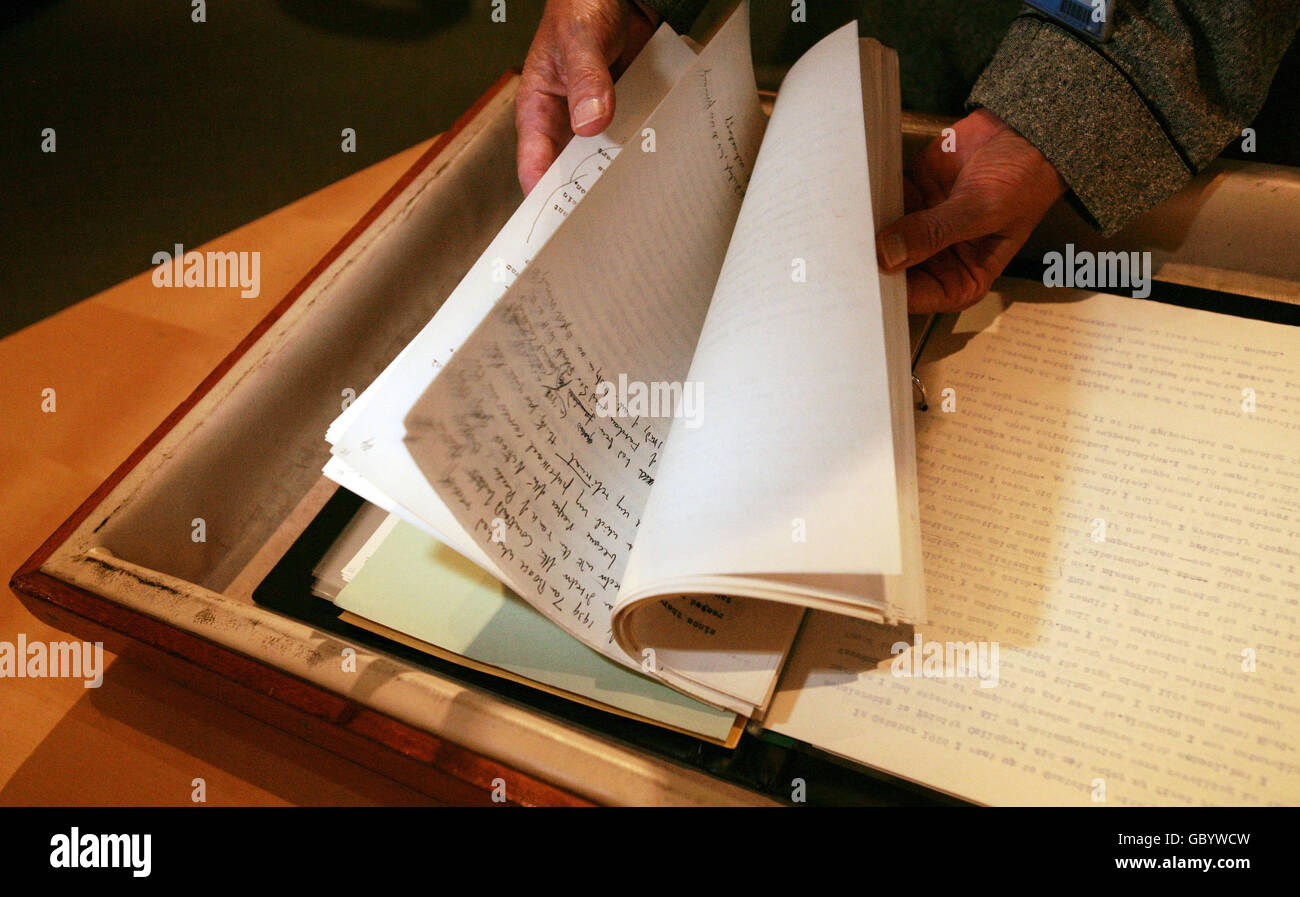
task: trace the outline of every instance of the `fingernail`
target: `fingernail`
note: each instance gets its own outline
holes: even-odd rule
[[[907,246],[900,232],[895,231],[884,236],[880,243],[880,251],[887,268],[896,268],[907,261]]]
[[[575,129],[585,127],[603,116],[605,111],[605,105],[602,99],[595,96],[582,101],[575,107],[573,115]]]

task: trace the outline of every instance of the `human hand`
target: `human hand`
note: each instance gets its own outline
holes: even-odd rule
[[[979,109],[954,124],[950,152],[943,151],[944,139],[933,140],[914,161],[904,183],[906,215],[877,234],[876,247],[881,268],[890,273],[907,267],[909,311],[915,314],[958,311],[981,300],[1048,210],[1067,188],[1059,173],[1035,147],[987,109]]]
[[[517,173],[525,194],[531,190],[573,135],[593,136],[606,129],[613,117],[615,100],[611,64],[617,72],[626,66],[652,35],[656,24],[633,0],[548,0],[525,62],[516,99]]]

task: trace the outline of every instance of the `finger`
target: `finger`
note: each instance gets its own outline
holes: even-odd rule
[[[920,263],[957,242],[977,239],[994,230],[997,225],[986,221],[978,205],[963,197],[951,197],[934,207],[909,214],[880,231],[876,243],[879,262],[886,271],[894,271]]]
[[[903,181],[904,197],[904,204],[905,212],[908,213],[919,211],[927,207],[927,204],[921,190],[910,177],[905,176]]]
[[[942,152],[941,139],[934,139],[912,160],[907,173],[925,201],[922,207],[936,207],[947,198],[961,166],[953,166],[955,154]]]
[[[981,298],[994,281],[1007,267],[1027,238],[1027,232],[1024,236],[1018,235],[993,234],[972,242],[956,244],[950,249],[961,261],[966,268],[974,273],[980,287],[976,299]]]
[[[594,26],[584,21],[578,21],[565,31],[561,46],[561,70],[567,92],[570,123],[573,133],[583,136],[593,136],[603,131],[613,118],[615,100],[613,83],[605,48]]]
[[[535,89],[524,92],[522,83],[516,109],[517,147],[517,173],[525,193],[529,193],[559,154],[571,136],[567,105],[564,98]]]
[[[941,283],[935,275],[924,266],[917,266],[907,271],[908,314],[934,314],[947,311],[950,303]]]
[[[565,91],[558,69],[560,42],[555,29],[544,20],[533,40],[524,64],[516,94],[515,117],[517,140],[517,174],[525,193],[529,193],[571,137]]]
[[[973,267],[954,248],[939,253],[921,265],[909,269],[907,277],[909,313],[924,314],[958,311],[973,304],[986,294],[991,278],[981,269]]]

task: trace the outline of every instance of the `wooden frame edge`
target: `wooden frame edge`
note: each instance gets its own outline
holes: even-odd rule
[[[107,642],[118,656],[143,650],[148,661],[180,684],[257,719],[434,798],[455,803],[493,805],[490,796],[497,778],[506,781],[506,804],[520,806],[591,806],[589,801],[470,750],[368,708],[352,700],[249,657],[39,572],[23,575],[18,593],[28,598],[23,603],[38,618],[61,629]]]
[[[235,364],[287,311],[316,279],[346,251],[351,245],[475,118],[483,108],[518,75],[508,70],[445,132],[398,179],[349,231],[322,257],[213,369],[154,429],[30,556],[16,571],[15,577],[38,570],[53,553],[125,477],[145,457],[197,402],[209,392]]]
[[[123,637],[119,644],[140,645],[181,683],[253,717],[436,798],[486,804],[496,778],[506,779],[508,805],[591,805],[586,800],[273,667],[46,574],[40,568],[138,464],[288,310],[324,271],[330,267],[519,73],[512,70],[503,74],[410,166],[368,210],[202,380],[41,544],[13,574],[8,584],[32,614],[61,628],[90,624],[99,633],[116,633]]]

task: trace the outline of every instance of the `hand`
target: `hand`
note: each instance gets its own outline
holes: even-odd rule
[[[548,0],[525,62],[516,100],[517,152],[517,173],[525,194],[531,190],[573,135],[594,136],[604,130],[613,118],[615,101],[611,64],[620,72],[652,36],[656,23],[633,0]]]
[[[949,143],[953,151],[943,152],[943,138],[931,142],[914,161],[904,186],[907,215],[879,232],[876,242],[880,266],[889,273],[907,267],[909,311],[915,314],[963,310],[985,296],[993,282],[1027,240],[1031,232],[1067,186],[1041,152],[991,112],[981,108],[955,124]]]

